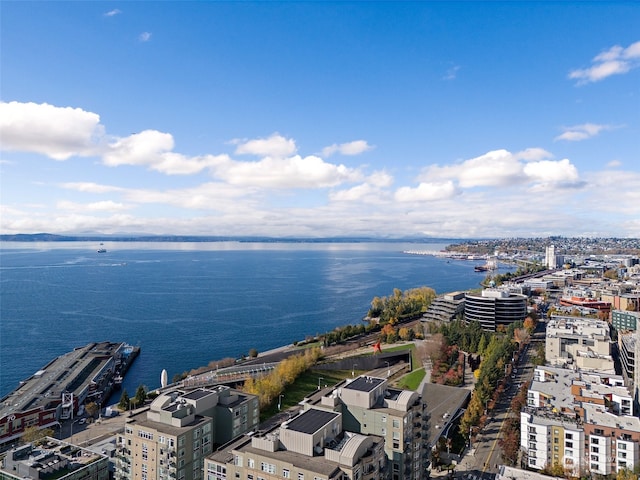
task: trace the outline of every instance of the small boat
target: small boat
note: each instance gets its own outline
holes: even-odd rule
[[[108,251],[104,248],[102,247],[97,249],[97,253],[105,253]]]
[[[474,267],[474,270],[477,272],[484,272],[489,270],[489,267],[485,265],[478,265]]]

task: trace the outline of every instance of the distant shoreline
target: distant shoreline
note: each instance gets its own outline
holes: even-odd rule
[[[44,233],[36,234],[0,234],[0,241],[13,242],[85,242],[89,241],[102,242],[106,241],[113,242],[216,242],[232,242],[247,243],[251,242],[274,243],[411,243],[415,242],[422,243],[459,243],[465,241],[461,239],[433,238],[384,238],[362,237],[315,237],[311,238],[293,237],[231,236],[168,235],[60,235]]]

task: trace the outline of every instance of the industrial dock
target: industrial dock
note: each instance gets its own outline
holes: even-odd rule
[[[0,449],[14,442],[24,434],[27,427],[54,428],[64,421],[73,418],[85,403],[94,402],[100,406],[107,400],[111,392],[116,387],[116,379],[122,377],[140,352],[139,347],[134,347],[125,343],[103,342],[95,342],[74,350],[58,357],[28,378],[20,382],[19,387],[0,400]]]

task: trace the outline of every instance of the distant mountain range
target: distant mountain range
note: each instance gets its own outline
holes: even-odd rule
[[[0,241],[27,242],[60,242],[91,241],[102,242],[106,241],[117,242],[221,242],[225,241],[248,242],[278,242],[301,243],[339,243],[384,242],[394,243],[405,242],[438,243],[456,243],[462,241],[458,239],[422,238],[397,238],[393,239],[385,238],[355,237],[307,238],[281,238],[252,236],[248,237],[220,236],[176,235],[95,235],[91,234],[81,235],[59,235],[47,233],[39,233],[35,234],[0,234]]]

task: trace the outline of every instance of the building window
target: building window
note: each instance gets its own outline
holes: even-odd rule
[[[593,438],[592,436],[591,441],[591,443],[594,444],[599,444],[599,439],[597,438]]]
[[[250,458],[249,457],[247,462],[248,468],[255,468],[255,463],[254,459]]]
[[[298,480],[304,480],[304,474],[302,473],[298,473]]]
[[[571,433],[566,433],[565,436],[565,438],[570,440],[573,439],[573,434]]]
[[[571,448],[573,448],[573,442],[566,442],[566,447]]]
[[[261,470],[268,473],[275,474],[276,470],[276,469],[275,465],[264,462],[261,462]]]
[[[393,419],[392,424],[394,428],[399,428],[400,426],[399,420],[397,419]]]
[[[599,453],[599,447],[593,446],[591,448],[591,452],[595,453]]]
[[[283,478],[290,478],[290,473],[289,469],[283,469],[282,474]]]
[[[626,444],[622,443],[621,443],[618,445],[618,449],[621,450],[626,450]]]

